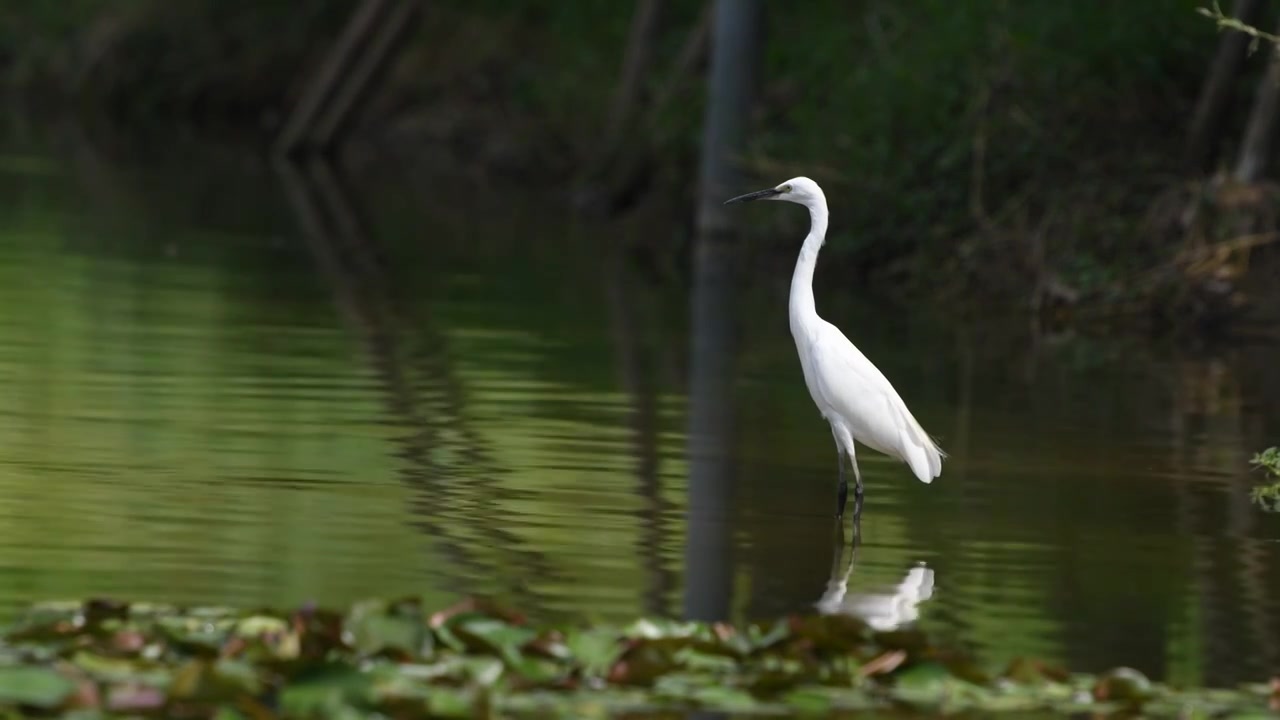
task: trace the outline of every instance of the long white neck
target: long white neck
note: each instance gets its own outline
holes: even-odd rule
[[[813,275],[820,249],[824,243],[828,224],[828,209],[824,198],[818,197],[809,209],[811,218],[811,227],[801,249],[795,267],[790,290],[789,311],[790,324],[793,335],[797,333],[801,322],[815,320],[817,316],[812,286]]]

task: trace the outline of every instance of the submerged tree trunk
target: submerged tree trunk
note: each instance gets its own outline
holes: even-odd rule
[[[1231,97],[1231,91],[1246,53],[1250,38],[1245,33],[1229,29],[1222,32],[1216,53],[1200,93],[1188,132],[1183,161],[1188,168],[1199,173],[1209,170],[1215,156],[1215,146],[1219,138],[1227,104]],[[1235,0],[1231,10],[1231,16],[1245,23],[1253,23],[1263,6],[1265,0]]]
[[[1277,112],[1280,108],[1280,46],[1270,48],[1267,69],[1259,83],[1234,172],[1234,179],[1244,183],[1254,183],[1263,176],[1271,149]]]

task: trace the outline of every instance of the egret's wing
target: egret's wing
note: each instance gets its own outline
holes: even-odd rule
[[[882,452],[897,457],[907,463],[921,482],[929,483],[940,474],[943,453],[915,419],[888,380],[835,326],[823,321],[811,344],[814,373],[819,392],[828,405],[843,419],[858,440]]]

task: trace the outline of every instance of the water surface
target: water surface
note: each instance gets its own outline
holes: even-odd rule
[[[788,267],[755,248],[708,276],[633,249],[682,243],[680,223],[649,213],[609,225],[576,219],[542,197],[404,165],[348,175],[313,166],[281,171],[231,154],[186,149],[110,158],[81,136],[60,134],[51,141],[11,140],[0,160],[0,613],[7,617],[32,600],[100,594],[195,603],[341,605],[363,596],[418,593],[441,605],[469,592],[499,595],[539,619],[627,619],[642,613],[681,614],[690,608],[753,619],[813,606],[845,562],[832,542],[836,453],[803,385],[784,317]],[[952,457],[932,487],[913,481],[905,467],[865,450],[858,459],[868,486],[863,543],[848,582],[851,593],[893,586],[921,561],[935,573],[933,597],[919,607],[923,627],[996,660],[1031,653],[1090,671],[1124,663],[1175,681],[1223,683],[1262,676],[1280,665],[1280,520],[1249,505],[1247,457],[1280,439],[1279,348],[1263,345],[1187,346],[1034,334],[1023,319],[994,314],[961,324],[867,297],[852,281],[819,268],[818,304],[886,373]]]

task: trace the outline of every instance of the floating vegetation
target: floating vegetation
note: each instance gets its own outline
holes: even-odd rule
[[[1252,463],[1256,466],[1262,468],[1267,474],[1268,480],[1252,488],[1251,495],[1253,502],[1268,512],[1280,512],[1280,448],[1272,447],[1254,456]]]
[[[1135,670],[1122,668],[1097,676],[1075,674],[1031,660],[1019,660],[993,673],[965,654],[935,647],[918,630],[877,631],[849,615],[792,616],[747,627],[644,619],[623,627],[537,627],[514,613],[482,600],[469,600],[435,613],[411,599],[357,603],[346,615],[308,606],[285,613],[95,601],[35,605],[6,633],[0,647],[0,716],[261,719],[279,718],[590,717],[706,709],[745,715],[807,715],[876,710],[989,715],[1001,712],[1124,714],[1173,717],[1264,716],[1280,708],[1280,680],[1225,690],[1181,690],[1152,682]]]

